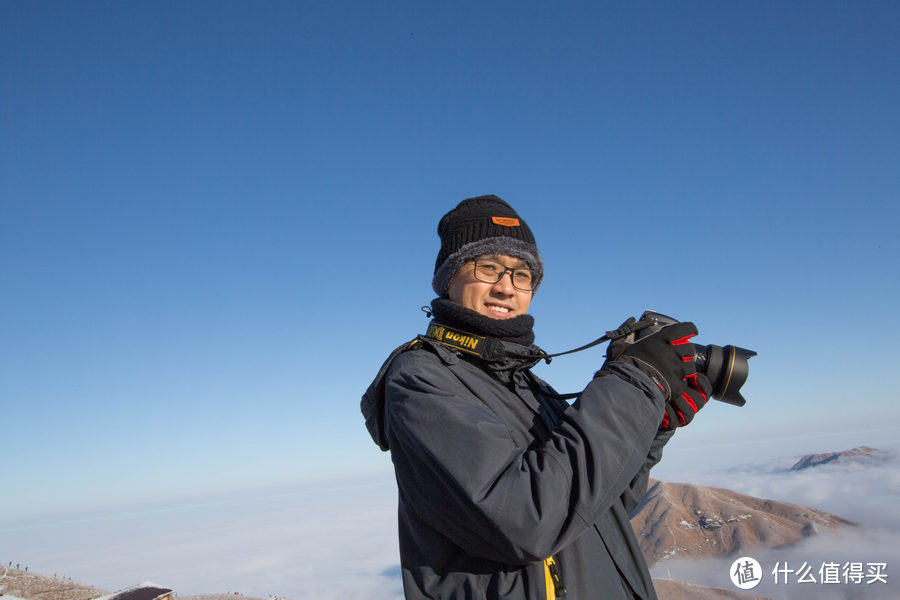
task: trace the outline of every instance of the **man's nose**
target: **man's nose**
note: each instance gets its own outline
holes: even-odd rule
[[[515,293],[515,289],[512,283],[513,271],[506,271],[494,285],[494,289],[507,295],[512,295]]]

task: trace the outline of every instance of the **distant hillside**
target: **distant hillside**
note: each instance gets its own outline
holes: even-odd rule
[[[860,446],[849,450],[807,455],[798,460],[790,469],[794,471],[802,470],[828,464],[851,464],[874,465],[882,464],[892,457],[891,453],[865,446]]]
[[[0,594],[31,600],[89,600],[108,593],[97,588],[67,580],[60,577],[54,577],[39,575],[22,570],[10,569],[5,577],[0,580]],[[1,576],[6,567],[1,567],[0,574]]]
[[[22,570],[10,569],[6,577],[0,580],[0,600],[7,596],[29,600],[90,600],[111,593],[95,587],[73,582],[63,578],[37,574]],[[263,600],[255,597],[232,594],[207,594],[195,596],[177,596],[178,600]],[[0,575],[3,575],[4,568],[0,568]]]
[[[650,489],[632,521],[643,551],[650,564],[673,557],[693,557],[726,556],[749,549],[762,547],[771,548],[791,545],[806,537],[852,523],[829,513],[802,506],[757,498],[725,489],[682,483],[671,483],[652,479]]]
[[[666,579],[654,579],[654,587],[660,600],[768,600],[767,598],[733,590],[726,590],[718,588],[711,588],[685,582]]]

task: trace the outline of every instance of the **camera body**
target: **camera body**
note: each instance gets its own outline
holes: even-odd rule
[[[704,374],[713,386],[711,396],[715,399],[737,406],[743,406],[746,402],[740,392],[740,388],[746,381],[749,374],[748,359],[758,354],[754,351],[730,345],[725,346],[709,345],[703,346],[695,343],[697,353],[695,360],[697,372]],[[646,325],[635,333],[635,341],[651,335],[666,326],[678,323],[676,319],[647,309],[642,315],[639,322]]]

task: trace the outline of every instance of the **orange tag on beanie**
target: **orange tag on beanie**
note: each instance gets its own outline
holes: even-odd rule
[[[491,218],[493,223],[499,225],[509,227],[514,227],[520,225],[520,221],[516,218],[504,217],[499,217],[495,216]]]

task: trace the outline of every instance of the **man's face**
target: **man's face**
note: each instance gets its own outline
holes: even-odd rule
[[[506,272],[496,283],[490,283],[476,279],[474,272],[474,260],[465,263],[449,284],[448,293],[450,300],[488,317],[496,319],[507,319],[526,314],[529,307],[533,292],[520,290],[513,286],[510,272]],[[518,258],[506,255],[486,255],[478,258],[495,261],[508,268],[528,268],[528,264]]]

